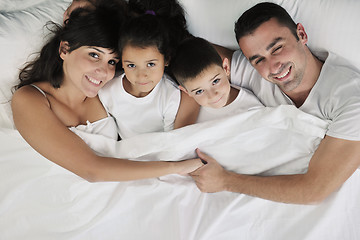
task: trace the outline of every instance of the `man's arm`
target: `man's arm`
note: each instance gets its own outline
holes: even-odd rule
[[[360,164],[360,142],[340,139],[326,136],[322,141],[310,161],[307,173],[303,174],[272,176],[254,176],[238,174],[233,172],[226,171],[212,158],[198,151],[199,158],[209,163],[191,174],[200,190],[204,192],[209,192],[228,191],[242,193],[274,201],[290,203],[308,204],[315,203],[322,201],[341,186],[356,170]]]
[[[212,45],[221,57],[223,61],[224,58],[226,58],[230,61],[228,62],[231,63],[233,52],[234,54],[234,51],[228,48],[215,44],[212,43]]]

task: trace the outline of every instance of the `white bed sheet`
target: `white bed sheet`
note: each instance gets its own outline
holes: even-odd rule
[[[356,240],[360,239],[360,174],[359,170],[338,190],[321,204],[308,206],[278,203],[239,194],[225,192],[212,194],[201,193],[189,177],[173,175],[155,179],[117,183],[90,183],[44,158],[34,151],[13,128],[10,106],[11,90],[17,81],[18,70],[31,54],[39,50],[48,31],[43,26],[49,20],[61,22],[62,14],[71,0],[3,0],[0,4],[0,46],[3,54],[0,64],[0,240],[20,240],[107,239],[143,239],[188,240],[237,239],[266,240],[270,239],[315,240]],[[237,124],[240,138],[218,138],[226,141],[215,140],[222,133],[215,122],[203,124],[195,135],[201,137],[206,132],[207,143],[204,136],[196,142],[187,131],[192,127],[171,134],[148,135],[117,143],[98,137],[82,134],[85,140],[102,154],[111,154],[146,160],[159,156],[164,159],[170,157],[174,159],[194,156],[194,148],[197,147],[215,157],[228,168],[241,172],[269,174],[304,171],[309,157],[323,135],[324,123],[305,117],[304,125],[294,125],[292,120],[284,124],[274,119],[270,121],[277,135],[264,147],[265,132],[260,128],[249,129],[264,135],[253,138],[247,138],[235,148],[239,151],[260,148],[256,158],[250,160],[244,156],[241,162],[233,162],[231,146],[247,134],[240,129],[250,125]],[[360,19],[358,12],[360,2],[356,0],[328,0],[271,0],[284,6],[296,20],[303,23],[309,36],[309,47],[321,56],[329,52],[334,52],[346,58],[359,68],[360,62],[358,57],[360,33],[354,26]],[[232,48],[237,48],[233,30],[233,23],[243,11],[261,0],[195,0],[180,0],[186,10],[189,29],[194,35],[203,37],[215,43]],[[296,161],[286,162],[286,154],[273,161],[264,161],[272,155],[260,150],[275,145],[275,139],[282,143],[301,144],[288,140],[297,134],[308,138],[296,154]],[[160,136],[165,138],[157,141],[157,149],[145,142]],[[253,125],[257,122],[256,111],[246,116]],[[290,153],[276,145],[272,154]],[[193,145],[175,145],[175,141],[192,141]],[[283,132],[292,125],[299,128],[292,129],[290,137]],[[254,167],[254,161],[263,161]],[[116,150],[120,147],[131,151]]]
[[[359,170],[338,190],[322,203],[317,205],[302,205],[278,203],[235,193],[224,192],[208,194],[200,192],[190,177],[174,175],[151,179],[125,182],[90,183],[42,157],[25,142],[16,130],[1,128],[0,133],[0,150],[2,154],[0,160],[0,208],[0,239],[9,240],[23,239],[46,240],[81,239],[178,240],[269,239],[316,240],[320,239],[335,240],[354,240],[360,238],[360,211],[358,199],[360,199],[360,174]],[[231,168],[230,152],[240,157],[239,149],[219,149],[230,143],[220,141],[227,136],[241,134],[233,141],[252,142],[245,132],[261,131],[266,134],[276,133],[268,145],[254,145],[249,151],[267,153],[270,148],[282,148],[284,155],[298,157],[300,164],[292,165],[292,171],[302,171],[308,160],[309,154],[303,147],[297,152],[284,150],[281,140],[292,141],[304,141],[312,152],[322,137],[327,124],[323,121],[291,108],[286,106],[276,109],[261,109],[222,120],[188,127],[168,133],[152,134],[115,143],[109,139],[83,134],[87,141],[105,154],[126,155],[146,160],[157,155],[174,156],[168,152],[179,152],[184,155],[193,155],[186,152],[195,147],[194,143],[204,134],[209,137],[198,144],[211,155],[228,156],[218,161]],[[278,158],[268,157],[266,161],[276,163],[275,173],[289,168],[286,162],[278,162]],[[172,148],[183,135],[188,135],[189,145]],[[136,143],[137,147],[134,151],[118,150],[119,146]],[[168,135],[172,141],[158,141],[159,135]],[[148,141],[157,142],[154,148],[146,148]],[[265,172],[264,166],[251,171]],[[234,130],[235,120],[239,130],[226,131],[227,128]],[[232,159],[237,163],[243,162],[241,158]],[[214,131],[212,135],[205,131],[206,128]],[[243,167],[252,162],[244,160]],[[255,157],[253,161],[265,161]],[[273,169],[268,163],[266,168]],[[195,126],[199,131],[193,132]]]

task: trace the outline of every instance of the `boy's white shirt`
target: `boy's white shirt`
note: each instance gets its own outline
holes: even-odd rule
[[[221,108],[214,108],[201,106],[197,122],[203,122],[220,118],[230,116],[256,108],[263,107],[263,104],[259,100],[253,93],[248,90],[239,87],[234,85],[230,86],[239,90],[238,94],[234,101],[227,105]]]
[[[99,92],[99,97],[108,112],[116,119],[119,136],[123,139],[128,138],[143,133],[168,131],[173,129],[175,119],[180,103],[180,91],[176,85],[171,81],[169,76],[165,74],[161,80],[147,96],[139,98],[133,96],[125,91],[123,84],[123,78],[126,74],[121,74],[120,76],[116,77],[104,86]]]

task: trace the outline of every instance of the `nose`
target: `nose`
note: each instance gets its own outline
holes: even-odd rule
[[[208,93],[208,98],[212,100],[214,98],[218,95],[218,90],[215,88],[213,88],[209,90]]]
[[[137,74],[137,78],[140,79],[146,79],[148,75],[148,73],[146,69],[138,69]]]
[[[105,80],[109,80],[113,78],[115,74],[115,69],[111,69],[109,68],[109,64],[106,62],[102,63],[99,63],[96,68],[95,71],[98,77],[103,78]]]
[[[275,74],[279,73],[279,71],[282,65],[278,58],[274,57],[271,57],[268,62],[269,66],[269,69],[271,74]]]

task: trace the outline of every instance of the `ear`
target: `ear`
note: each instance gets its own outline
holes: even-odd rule
[[[223,61],[222,66],[228,78],[230,77],[230,64],[228,58],[224,58]]]
[[[61,59],[64,60],[64,59],[69,52],[69,45],[67,41],[61,41],[59,47],[59,54]]]
[[[179,85],[179,89],[191,97],[188,92],[183,86]]]
[[[301,23],[298,23],[297,26],[297,35],[299,39],[299,41],[300,41],[304,44],[306,44],[308,42],[308,38],[304,27]]]
[[[164,63],[165,67],[168,67],[169,65],[169,63],[171,59],[170,57],[167,57],[167,59],[164,58]]]

